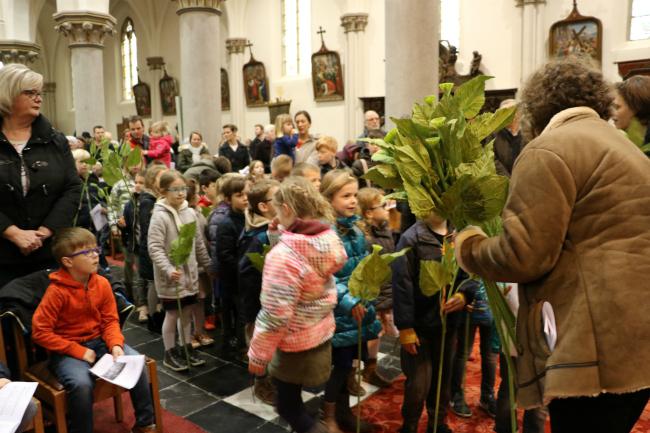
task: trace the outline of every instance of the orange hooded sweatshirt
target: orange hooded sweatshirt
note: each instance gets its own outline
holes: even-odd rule
[[[65,270],[61,269],[49,275],[51,282],[33,317],[32,328],[32,337],[33,341],[50,351],[82,359],[86,349],[81,343],[101,337],[110,351],[115,345],[123,347],[124,339],[120,329],[116,305],[111,286],[108,280],[94,273],[90,276],[87,287],[73,279],[71,275]]]

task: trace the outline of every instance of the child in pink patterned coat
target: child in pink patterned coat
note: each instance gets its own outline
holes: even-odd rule
[[[317,386],[327,381],[331,367],[331,341],[335,328],[333,310],[337,303],[337,294],[333,274],[343,267],[347,257],[344,247],[338,236],[328,224],[320,221],[330,215],[330,206],[325,200],[305,178],[291,177],[283,182],[274,197],[272,203],[276,210],[279,223],[284,227],[279,242],[266,256],[263,273],[261,300],[261,309],[257,317],[254,333],[248,354],[250,373],[262,375],[267,367],[277,389],[277,411],[297,433],[327,433],[326,427],[309,416],[302,401],[301,394],[302,386]]]

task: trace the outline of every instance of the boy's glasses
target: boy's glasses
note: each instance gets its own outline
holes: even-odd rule
[[[371,208],[371,210],[375,210],[380,208],[387,209],[389,202],[385,202],[377,206]]]
[[[176,193],[178,194],[182,193],[183,194],[187,194],[187,187],[173,187],[168,189],[168,192]]]
[[[70,258],[75,257],[81,255],[85,255],[86,257],[99,256],[103,250],[99,247],[95,247],[97,248],[93,248],[79,251],[68,256],[66,256]]]

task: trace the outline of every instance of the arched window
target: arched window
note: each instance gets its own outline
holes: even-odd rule
[[[460,0],[441,0],[441,40],[447,40],[450,44],[460,50],[459,44],[460,44]]]
[[[132,20],[128,17],[123,24],[121,36],[122,79],[122,95],[123,99],[128,101],[133,100],[133,95],[132,88],[138,81],[137,39]]]
[[[632,0],[630,19],[630,27],[629,40],[637,40],[650,39],[650,1],[646,0]]]
[[[283,76],[291,76],[306,75],[310,73],[311,67],[311,0],[282,0],[282,34]]]

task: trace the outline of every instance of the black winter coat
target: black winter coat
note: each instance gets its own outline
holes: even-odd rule
[[[139,254],[140,235],[140,229],[139,206],[141,193],[134,192],[133,195],[135,200],[134,202],[131,198],[125,205],[123,213],[125,223],[125,227],[122,230],[122,239],[124,244],[128,251]]]
[[[395,252],[395,243],[392,231],[388,226],[388,222],[380,228],[370,226],[369,231],[366,236],[369,252],[372,252],[372,245],[378,245],[382,247],[381,254],[390,253]],[[375,302],[375,306],[376,310],[390,310],[392,307],[392,283],[389,281],[381,287],[380,293]]]
[[[227,142],[220,147],[219,151],[219,155],[225,157],[231,161],[232,167],[232,172],[237,172],[248,166],[250,163],[250,158],[247,147],[240,143],[238,143],[237,151],[233,151],[233,150]]]
[[[4,232],[8,227],[14,225],[23,230],[35,230],[42,225],[54,231],[71,225],[80,200],[81,185],[67,139],[60,132],[56,131],[44,116],[39,115],[32,124],[32,134],[23,151],[23,158],[29,180],[29,191],[23,197],[21,177],[21,158],[7,138],[0,131],[0,233]],[[17,246],[3,237],[0,237],[0,266],[24,265],[38,263],[51,263],[53,259],[51,253],[51,238],[47,239],[42,247],[27,256],[23,256]]]
[[[245,218],[244,213],[234,211],[230,209],[224,219],[218,224],[216,234],[216,250],[219,285],[221,294],[227,296],[235,296],[238,292],[238,241],[241,234],[245,227]]]
[[[429,335],[441,327],[439,307],[439,294],[430,297],[424,296],[419,287],[420,260],[440,260],[442,255],[442,248],[441,237],[433,232],[423,221],[418,221],[403,233],[396,248],[397,251],[407,247],[412,248],[406,254],[393,262],[391,266],[393,271],[392,284],[394,320],[396,327],[400,330],[413,328],[418,335]],[[459,291],[465,295],[467,305],[473,301],[474,294],[480,285],[476,280],[470,280],[467,274],[460,269],[456,282],[461,284]],[[448,315],[447,326],[455,326],[460,318],[458,313]]]
[[[265,139],[263,140],[256,138],[250,143],[250,156],[252,160],[259,160],[263,163],[265,168],[265,172],[270,173],[270,164],[272,155],[273,145],[270,141]]]
[[[262,281],[262,273],[254,267],[251,261],[246,254],[249,253],[257,253],[262,254],[264,245],[269,245],[270,243],[267,233],[268,225],[266,225],[243,232],[239,241],[238,251],[239,257],[238,270],[240,295],[242,300],[242,315],[246,324],[255,322],[257,315],[261,308],[260,300]]]
[[[140,238],[139,243],[139,274],[143,279],[150,280],[154,280],[153,264],[148,252],[148,235],[149,225],[153,211],[154,206],[157,198],[149,192],[143,191],[140,196],[139,203]]]
[[[89,230],[94,233],[98,232],[93,224],[90,211],[99,204],[106,208],[106,203],[100,199],[99,190],[101,186],[99,180],[92,172],[88,177],[86,187],[83,186],[83,179],[80,178],[82,185],[82,191],[81,198],[78,209],[76,213],[74,221],[76,227],[81,227]]]

